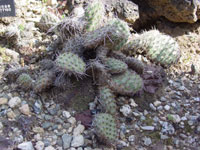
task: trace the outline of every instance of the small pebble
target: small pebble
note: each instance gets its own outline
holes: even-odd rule
[[[131,112],[132,111],[130,106],[126,104],[127,105],[125,105],[120,108],[120,113],[121,111],[123,115],[127,117]]]
[[[170,106],[169,105],[165,105],[164,108],[166,111],[170,110]]]
[[[153,131],[155,128],[156,127],[150,126],[141,126],[141,128],[142,130]]]
[[[0,98],[0,105],[3,105],[8,103],[8,99],[6,98]]]
[[[71,114],[67,111],[63,111],[62,113],[63,117],[67,118],[67,119],[71,117]]]
[[[72,147],[79,147],[83,145],[84,145],[84,137],[81,135],[77,135],[79,136],[74,136],[72,141],[71,144]]]
[[[20,108],[19,108],[22,114],[29,116],[31,112],[30,113],[29,105],[27,104],[22,105]]]
[[[43,150],[44,148],[44,143],[42,141],[38,141],[35,146],[36,150]]]
[[[32,142],[25,142],[20,144],[16,147],[19,148],[21,150],[34,150],[34,148],[32,144]]]
[[[73,136],[76,136],[81,134],[81,132],[82,134],[85,128],[83,125],[79,124],[74,130],[73,132]]]
[[[22,100],[18,97],[14,97],[10,99],[8,103],[9,107],[13,108],[19,105],[20,105],[21,101]]]
[[[45,150],[56,150],[54,147],[50,146],[49,146],[44,149]]]

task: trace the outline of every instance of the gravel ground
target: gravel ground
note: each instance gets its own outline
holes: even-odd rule
[[[10,27],[16,26],[19,32],[17,38],[8,40],[0,39],[0,136],[0,150],[9,150],[13,149],[18,150],[115,150],[113,149],[122,150],[200,150],[200,82],[199,78],[200,62],[200,42],[199,38],[200,32],[199,22],[190,25],[186,24],[175,24],[164,21],[158,21],[155,26],[163,32],[167,33],[176,38],[180,45],[182,55],[179,63],[166,70],[167,74],[168,83],[162,86],[154,95],[146,94],[142,96],[128,97],[117,97],[118,111],[119,140],[114,147],[109,147],[98,142],[96,137],[93,133],[93,128],[83,123],[81,125],[79,110],[70,108],[61,101],[57,99],[54,93],[47,92],[41,95],[36,94],[32,91],[26,91],[19,89],[17,84],[10,82],[13,78],[5,78],[4,73],[8,68],[26,66],[30,71],[38,70],[38,66],[34,65],[45,56],[45,50],[49,43],[55,37],[49,37],[36,26],[42,15],[48,11],[53,11],[54,6],[47,6],[39,1],[31,0],[17,0],[17,14],[17,18],[0,18],[0,25],[1,29],[0,34]],[[93,111],[97,104],[97,100],[92,95],[87,103],[87,108],[91,110],[92,114],[96,114]],[[89,110],[84,112],[89,115],[88,119],[91,119]],[[35,75],[34,79],[38,78]]]

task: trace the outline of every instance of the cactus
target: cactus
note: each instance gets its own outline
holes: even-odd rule
[[[108,82],[110,87],[114,92],[124,95],[128,95],[132,96],[133,95],[137,92],[142,89],[143,85],[143,81],[141,77],[137,74],[134,72],[130,70],[128,70],[124,73],[120,74],[111,76],[111,80],[109,81]]]
[[[113,50],[122,50],[124,46],[127,42],[128,40],[131,35],[129,27],[127,23],[119,19],[114,19],[110,21],[109,24],[111,24],[116,31],[112,33],[111,37],[110,37],[114,44],[112,45],[114,45]]]
[[[87,8],[85,13],[86,19],[88,22],[86,26],[86,31],[93,31],[100,27],[103,21],[103,20],[105,13],[104,6],[102,2],[100,1],[97,0],[93,1],[91,4],[90,2]]]
[[[128,67],[127,64],[117,59],[113,58],[106,58],[103,63],[104,63],[104,64],[107,68],[108,72],[112,74],[121,73],[125,72],[126,71]]]
[[[77,55],[73,53],[69,52],[65,52],[67,53],[64,53],[58,56],[56,60],[55,59],[56,65],[61,71],[62,71],[70,75],[70,74],[79,75],[83,75],[85,73],[86,69],[86,65],[84,61]]]
[[[57,16],[52,13],[48,12],[44,13],[46,14],[43,14],[40,20],[40,22],[36,23],[36,26],[40,28],[40,30],[46,32],[52,27],[57,24],[60,20]]]
[[[83,54],[84,49],[83,44],[82,44],[84,40],[83,39],[81,36],[77,35],[72,38],[68,39],[68,41],[64,43],[63,51],[68,52],[72,52],[80,56],[84,55]]]
[[[108,24],[93,31],[89,32],[84,35],[84,46],[87,48],[95,48],[101,45],[102,45],[110,49],[110,50],[114,50],[117,51],[123,49],[124,44],[127,42],[128,38],[130,35],[129,27],[128,27],[127,23],[124,22],[119,19],[115,19],[111,21]]]
[[[115,101],[115,97],[111,90],[109,88],[105,87],[101,87],[99,90],[99,100],[106,112],[110,114],[115,115],[117,111],[117,106]]]
[[[118,138],[117,128],[117,124],[115,118],[112,117],[112,115],[105,113],[99,113],[101,114],[97,114],[95,117],[93,124],[96,130],[95,129],[96,133],[96,134],[101,141],[106,143],[109,144],[114,144]]]
[[[41,92],[45,90],[51,86],[52,85],[55,78],[55,76],[54,72],[50,71],[49,71],[47,72],[46,72],[37,79],[39,80],[36,80],[34,87],[34,91],[38,93],[39,92]]]
[[[17,82],[18,85],[19,83],[19,87],[25,90],[28,90],[32,88],[33,79],[27,74],[25,73],[23,73],[18,77],[16,82]]]
[[[134,46],[137,51],[139,50],[143,50],[147,55],[147,57],[151,60],[164,66],[168,66],[174,63],[178,60],[180,56],[180,52],[178,43],[171,37],[167,35],[165,35],[161,33],[157,30],[152,30],[145,32],[135,38],[132,42],[132,46]]]

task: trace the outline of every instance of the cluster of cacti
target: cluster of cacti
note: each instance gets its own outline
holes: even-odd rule
[[[108,144],[110,145],[114,143],[118,137],[117,126],[116,120],[112,115],[105,113],[101,113],[96,115],[94,120],[93,122],[94,128],[95,126],[97,136],[99,137],[101,141],[103,141]]]
[[[64,22],[55,27],[60,33],[58,34],[63,41],[62,50],[57,57],[53,56],[54,60],[49,62],[50,66],[45,64],[49,61],[43,63],[44,65],[45,73],[36,80],[34,87],[34,92],[41,92],[50,87],[51,86],[62,88],[66,90],[67,84],[70,84],[71,79],[75,77],[85,77],[82,75],[87,75],[93,79],[96,86],[98,86],[98,99],[103,109],[103,113],[97,114],[94,120],[94,126],[98,137],[107,143],[112,143],[117,140],[118,136],[116,121],[113,116],[117,116],[117,107],[114,94],[126,95],[127,96],[132,96],[144,88],[142,76],[144,68],[144,64],[135,58],[124,55],[123,53],[128,51],[130,53],[136,53],[142,50],[145,52],[149,59],[155,62],[166,66],[176,62],[179,56],[179,47],[175,40],[171,37],[160,33],[159,31],[155,30],[148,31],[136,36],[132,36],[129,27],[127,23],[119,19],[114,18],[109,21],[102,24],[104,20],[104,6],[100,1],[96,1],[88,5],[85,15],[86,22],[82,24],[86,26],[80,28],[80,33],[76,34],[77,31],[79,31],[77,27],[81,24],[81,19],[71,19],[69,18]],[[78,26],[70,33],[70,32],[74,25]],[[20,82],[22,85],[27,83]]]
[[[17,79],[17,81],[16,81],[20,88],[27,90],[31,89],[33,85],[33,79],[30,77],[31,76],[26,73],[22,73]]]
[[[94,1],[88,5],[88,6],[85,13],[86,21],[87,19],[86,31],[93,31],[95,30],[102,25],[104,16],[105,14],[104,6],[102,2],[98,0],[96,0]]]

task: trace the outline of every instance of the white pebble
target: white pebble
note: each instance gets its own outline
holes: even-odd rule
[[[83,134],[83,132],[85,128],[83,125],[80,124],[74,129],[73,134],[75,136],[80,135],[82,132]]]
[[[79,147],[83,145],[84,145],[84,137],[81,135],[77,135],[79,136],[74,136],[72,141],[71,144],[72,147]]]
[[[8,103],[9,107],[13,108],[19,105],[20,105],[21,101],[22,100],[18,97],[14,97],[10,99]]]
[[[38,141],[35,146],[36,150],[43,150],[45,145],[44,144],[42,141]]]
[[[16,147],[22,150],[34,150],[32,143],[33,142],[25,142],[20,144]]]
[[[63,117],[67,118],[67,119],[71,117],[71,114],[67,111],[63,111],[62,116],[63,114]]]
[[[170,106],[169,105],[165,105],[164,108],[166,111],[170,110]]]
[[[120,108],[120,113],[121,111],[124,116],[128,116],[131,112],[131,107],[130,106],[126,104],[127,105],[125,105]]]

